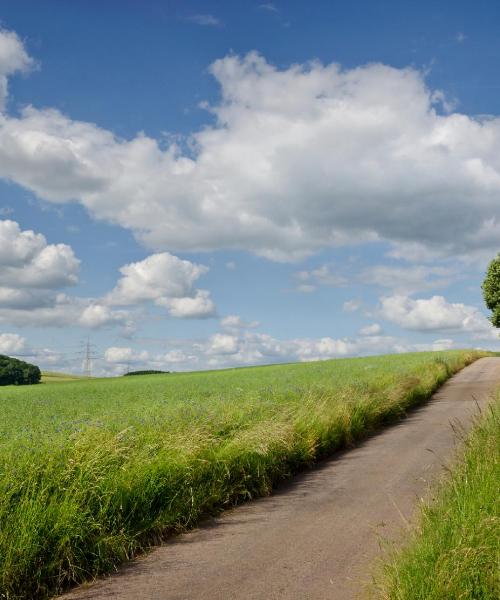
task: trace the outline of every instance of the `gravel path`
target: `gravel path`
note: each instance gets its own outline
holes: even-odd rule
[[[178,536],[150,553],[125,565],[118,573],[65,595],[64,600],[112,599],[129,600],[302,600],[317,599],[348,600],[362,597],[370,577],[370,566],[380,553],[380,540],[396,540],[404,534],[421,497],[425,495],[430,481],[442,472],[443,466],[453,455],[456,438],[451,425],[469,426],[473,414],[486,405],[490,394],[500,383],[500,358],[484,358],[463,370],[442,387],[429,403],[411,413],[409,417],[375,435],[354,449],[342,453],[295,478],[269,497],[250,502],[206,523],[197,530]]]

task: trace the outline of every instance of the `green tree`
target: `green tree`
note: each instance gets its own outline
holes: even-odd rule
[[[0,355],[0,385],[21,385],[34,384],[39,382],[41,378],[41,374],[40,369],[36,366],[14,358],[3,355]]]
[[[482,287],[484,300],[488,308],[492,311],[492,315],[490,319],[493,325],[500,328],[500,252],[497,257],[492,260],[487,270],[485,278]]]

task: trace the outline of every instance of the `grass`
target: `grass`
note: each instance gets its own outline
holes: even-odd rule
[[[268,494],[275,484],[297,470],[362,437],[375,428],[402,415],[409,407],[426,399],[450,375],[483,354],[471,351],[451,351],[438,353],[422,353],[207,372],[87,380],[1,389],[0,454],[0,597],[5,599],[40,598],[109,570],[171,532],[190,528],[203,516],[258,495]]]
[[[450,475],[437,490],[437,497],[432,503],[423,506],[419,526],[408,546],[398,553],[385,565],[379,580],[380,597],[389,600],[497,600],[500,596],[500,505],[499,501],[500,477],[499,463],[500,453],[500,391],[496,401],[477,423],[472,432],[465,442],[465,449],[460,461],[452,468]]]

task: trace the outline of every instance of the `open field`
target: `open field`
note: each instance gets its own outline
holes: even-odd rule
[[[189,528],[203,515],[256,495],[267,494],[275,483],[309,463],[361,437],[377,425],[400,416],[408,407],[425,399],[447,377],[481,355],[470,350],[375,357],[200,373],[173,374],[102,380],[87,380],[20,388],[10,387],[0,390],[4,418],[0,424],[0,590],[5,598],[36,598],[114,567],[169,531]]]
[[[78,375],[70,373],[66,373],[47,371],[42,371],[42,377],[41,382],[43,383],[62,382],[89,379],[81,375]]]
[[[447,599],[476,600],[495,600],[500,597],[500,506],[498,500],[499,482],[500,432],[500,390],[495,401],[478,421],[470,436],[466,440],[463,455],[436,492],[436,498],[431,504],[423,505],[419,526],[411,541],[405,549],[394,556],[391,562],[387,563],[380,577],[380,597],[389,600],[440,600]]]

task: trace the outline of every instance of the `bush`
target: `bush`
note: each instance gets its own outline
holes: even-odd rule
[[[38,367],[29,363],[13,358],[4,355],[0,355],[0,385],[26,385],[39,383],[41,378],[41,373]]]
[[[162,374],[166,374],[170,372],[168,371],[154,370],[141,370],[137,371],[132,371],[125,374],[124,373],[125,376],[136,375],[143,375]]]

